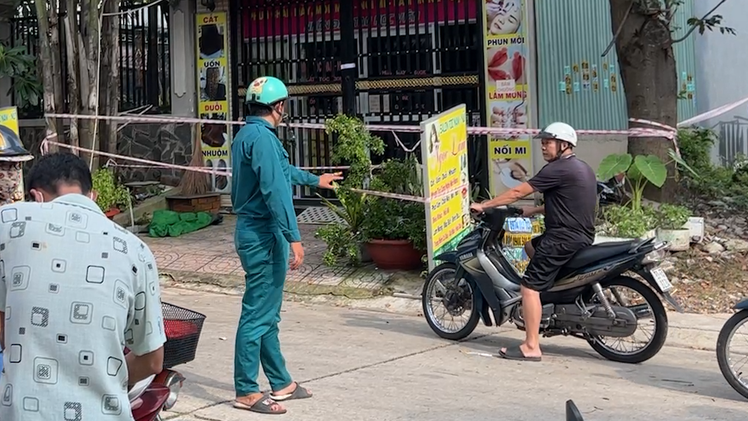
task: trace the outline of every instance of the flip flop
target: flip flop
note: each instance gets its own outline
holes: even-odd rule
[[[271,394],[270,398],[278,402],[292,400],[305,399],[310,398],[314,395],[305,388],[296,383],[296,387],[292,393],[283,395],[277,395]]]
[[[240,402],[236,400],[233,405],[234,408],[262,414],[269,414],[278,415],[285,414],[288,412],[284,407],[280,410],[272,410],[273,405],[278,405],[278,402],[271,398],[269,394],[265,394],[256,402],[252,405],[248,405]]]
[[[525,356],[520,347],[516,345],[516,347],[507,348],[506,351],[499,351],[500,356],[505,359],[518,361],[539,362],[541,361],[542,357],[529,357]]]

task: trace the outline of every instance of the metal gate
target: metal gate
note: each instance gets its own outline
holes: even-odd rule
[[[418,125],[420,121],[460,103],[466,103],[474,125],[480,123],[481,92],[479,88],[482,63],[480,8],[482,0],[352,0],[352,6],[342,4],[342,0],[242,0],[230,3],[234,38],[233,47],[234,101],[234,119],[242,113],[245,88],[251,80],[262,75],[276,76],[287,82],[291,96],[288,112],[294,122],[319,122],[343,112],[343,100],[346,95],[355,102],[355,112],[368,123]],[[289,152],[297,166],[330,166],[332,142],[323,132],[306,130],[296,132],[296,139]],[[341,75],[347,43],[353,43],[356,82],[346,86]],[[403,156],[405,152],[391,133],[376,133],[383,137],[387,146],[384,158]],[[399,133],[398,137],[406,148],[412,148],[419,139],[418,133]],[[315,197],[307,188],[298,192],[301,198]],[[482,149],[475,142],[471,142],[474,159]],[[348,18],[354,25],[345,25]]]
[[[120,98],[119,111],[126,111],[148,107],[150,113],[171,113],[171,87],[169,13],[169,2],[164,0],[154,1],[155,6],[144,9],[141,3],[133,0],[121,0],[119,21],[120,43],[118,58],[120,81]],[[30,55],[39,57],[39,31],[34,2],[30,0],[22,0],[17,8],[14,17],[10,19],[10,35],[8,39],[10,46],[24,46]],[[67,98],[67,59],[66,40],[67,34],[62,23],[66,5],[63,1],[59,6],[60,22],[58,26],[51,28],[59,39],[59,50],[61,65],[59,80],[65,102],[63,111],[69,111],[69,102]],[[38,118],[43,115],[43,108],[40,104],[34,107],[28,106],[18,111],[22,119]]]

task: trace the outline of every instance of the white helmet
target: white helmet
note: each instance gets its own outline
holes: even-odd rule
[[[535,138],[542,139],[555,139],[567,142],[576,148],[578,139],[575,129],[566,123],[560,122],[554,122],[545,127]]]

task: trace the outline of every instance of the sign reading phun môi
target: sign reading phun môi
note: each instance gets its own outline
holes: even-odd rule
[[[470,201],[468,171],[467,132],[467,121],[466,106],[462,104],[420,123],[423,171],[424,194],[429,199],[425,205],[426,217],[429,270],[435,267],[434,256],[454,248],[467,233],[470,226],[470,215],[469,211]]]

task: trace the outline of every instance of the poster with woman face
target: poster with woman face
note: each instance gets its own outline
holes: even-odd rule
[[[486,119],[490,127],[509,129],[528,129],[530,125],[530,104],[528,96],[527,56],[529,52],[526,39],[526,5],[524,0],[484,0],[484,17],[486,21],[484,40],[486,59]],[[498,195],[526,181],[532,173],[531,137],[519,133],[510,135],[490,137],[488,141],[490,165],[490,189],[492,195]]]

